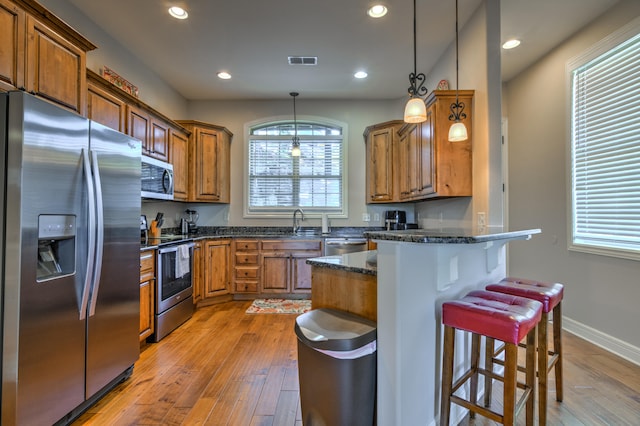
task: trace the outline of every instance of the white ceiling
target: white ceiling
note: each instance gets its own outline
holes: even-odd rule
[[[111,0],[107,1],[61,0],[72,3],[91,20],[123,45],[189,100],[228,99],[283,99],[292,91],[299,91],[304,98],[327,99],[398,99],[406,93],[409,73],[413,68],[412,29],[412,0],[385,0],[389,10],[388,15],[375,21],[365,14],[371,0],[175,0],[189,11],[189,19],[180,22],[166,14],[170,0]],[[509,80],[567,37],[615,4],[618,0],[501,0],[501,32],[503,41],[511,37],[522,38],[522,46],[502,54],[503,81]],[[455,39],[455,1],[417,0],[418,43],[418,72],[427,72]],[[459,0],[461,28],[483,0]],[[288,66],[287,55],[318,56],[318,66]],[[366,69],[370,76],[364,80],[356,80],[352,74],[359,69]],[[223,69],[233,74],[232,80],[221,81],[215,75]]]

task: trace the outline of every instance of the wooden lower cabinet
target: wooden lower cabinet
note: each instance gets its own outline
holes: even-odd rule
[[[155,250],[148,250],[140,253],[140,319],[139,338],[141,342],[154,333],[154,317],[155,311],[154,307],[155,287]]]
[[[325,267],[313,266],[312,271],[313,282],[312,299],[312,309],[325,308],[337,309],[358,315],[377,322],[377,276],[344,270],[338,270]]]
[[[233,288],[235,294],[257,294],[259,288],[258,284],[260,277],[259,250],[259,240],[251,239],[239,239],[233,241],[233,279],[234,283]]]
[[[261,282],[260,291],[267,294],[272,293],[311,293],[311,268],[306,263],[306,259],[321,256],[321,240],[262,240],[261,245]]]
[[[230,266],[231,240],[227,239],[223,240],[206,240],[204,247],[205,251],[204,288],[203,299],[230,294],[231,290],[230,275]]]
[[[204,244],[203,240],[194,241],[193,258],[192,280],[193,286],[193,301],[195,305],[203,298],[204,290],[204,248],[203,250]]]

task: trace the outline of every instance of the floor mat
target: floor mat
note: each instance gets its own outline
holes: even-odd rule
[[[281,314],[301,314],[311,310],[311,300],[307,299],[294,300],[288,299],[255,299],[246,312],[248,314],[270,313]]]

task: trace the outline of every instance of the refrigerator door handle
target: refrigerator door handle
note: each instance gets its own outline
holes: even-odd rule
[[[98,155],[95,151],[91,151],[91,162],[95,189],[95,193],[96,229],[95,255],[93,277],[93,284],[89,306],[89,316],[93,316],[95,313],[100,282],[104,244],[104,219],[103,198],[100,174],[98,160]]]
[[[89,294],[91,287],[91,281],[93,277],[94,262],[95,234],[95,196],[89,156],[88,151],[83,148],[82,151],[84,171],[88,197],[88,233],[87,256],[87,263],[86,274],[82,290],[79,317],[80,320],[85,320],[89,298]]]

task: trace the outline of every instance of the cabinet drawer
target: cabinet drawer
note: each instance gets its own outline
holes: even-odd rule
[[[153,250],[149,250],[151,251],[146,251],[141,253],[140,256],[140,270],[142,271],[146,271],[153,270],[155,265],[155,258],[154,254],[155,254]]]
[[[308,250],[321,251],[321,240],[263,240],[262,243],[262,249],[265,250],[275,251],[282,250]]]
[[[258,267],[236,267],[235,270],[235,275],[237,279],[243,279],[245,278],[250,279],[254,279],[258,277]]]
[[[258,260],[258,254],[256,253],[236,253],[235,258],[235,260],[236,264],[240,265],[249,264],[257,264]]]
[[[258,282],[256,281],[237,281],[235,284],[235,292],[238,293],[256,293],[258,290]]]
[[[257,251],[258,249],[258,241],[256,240],[236,240],[235,245],[236,251]]]
[[[145,271],[141,273],[140,278],[140,283],[142,283],[153,280],[155,279],[154,272],[155,271]]]

